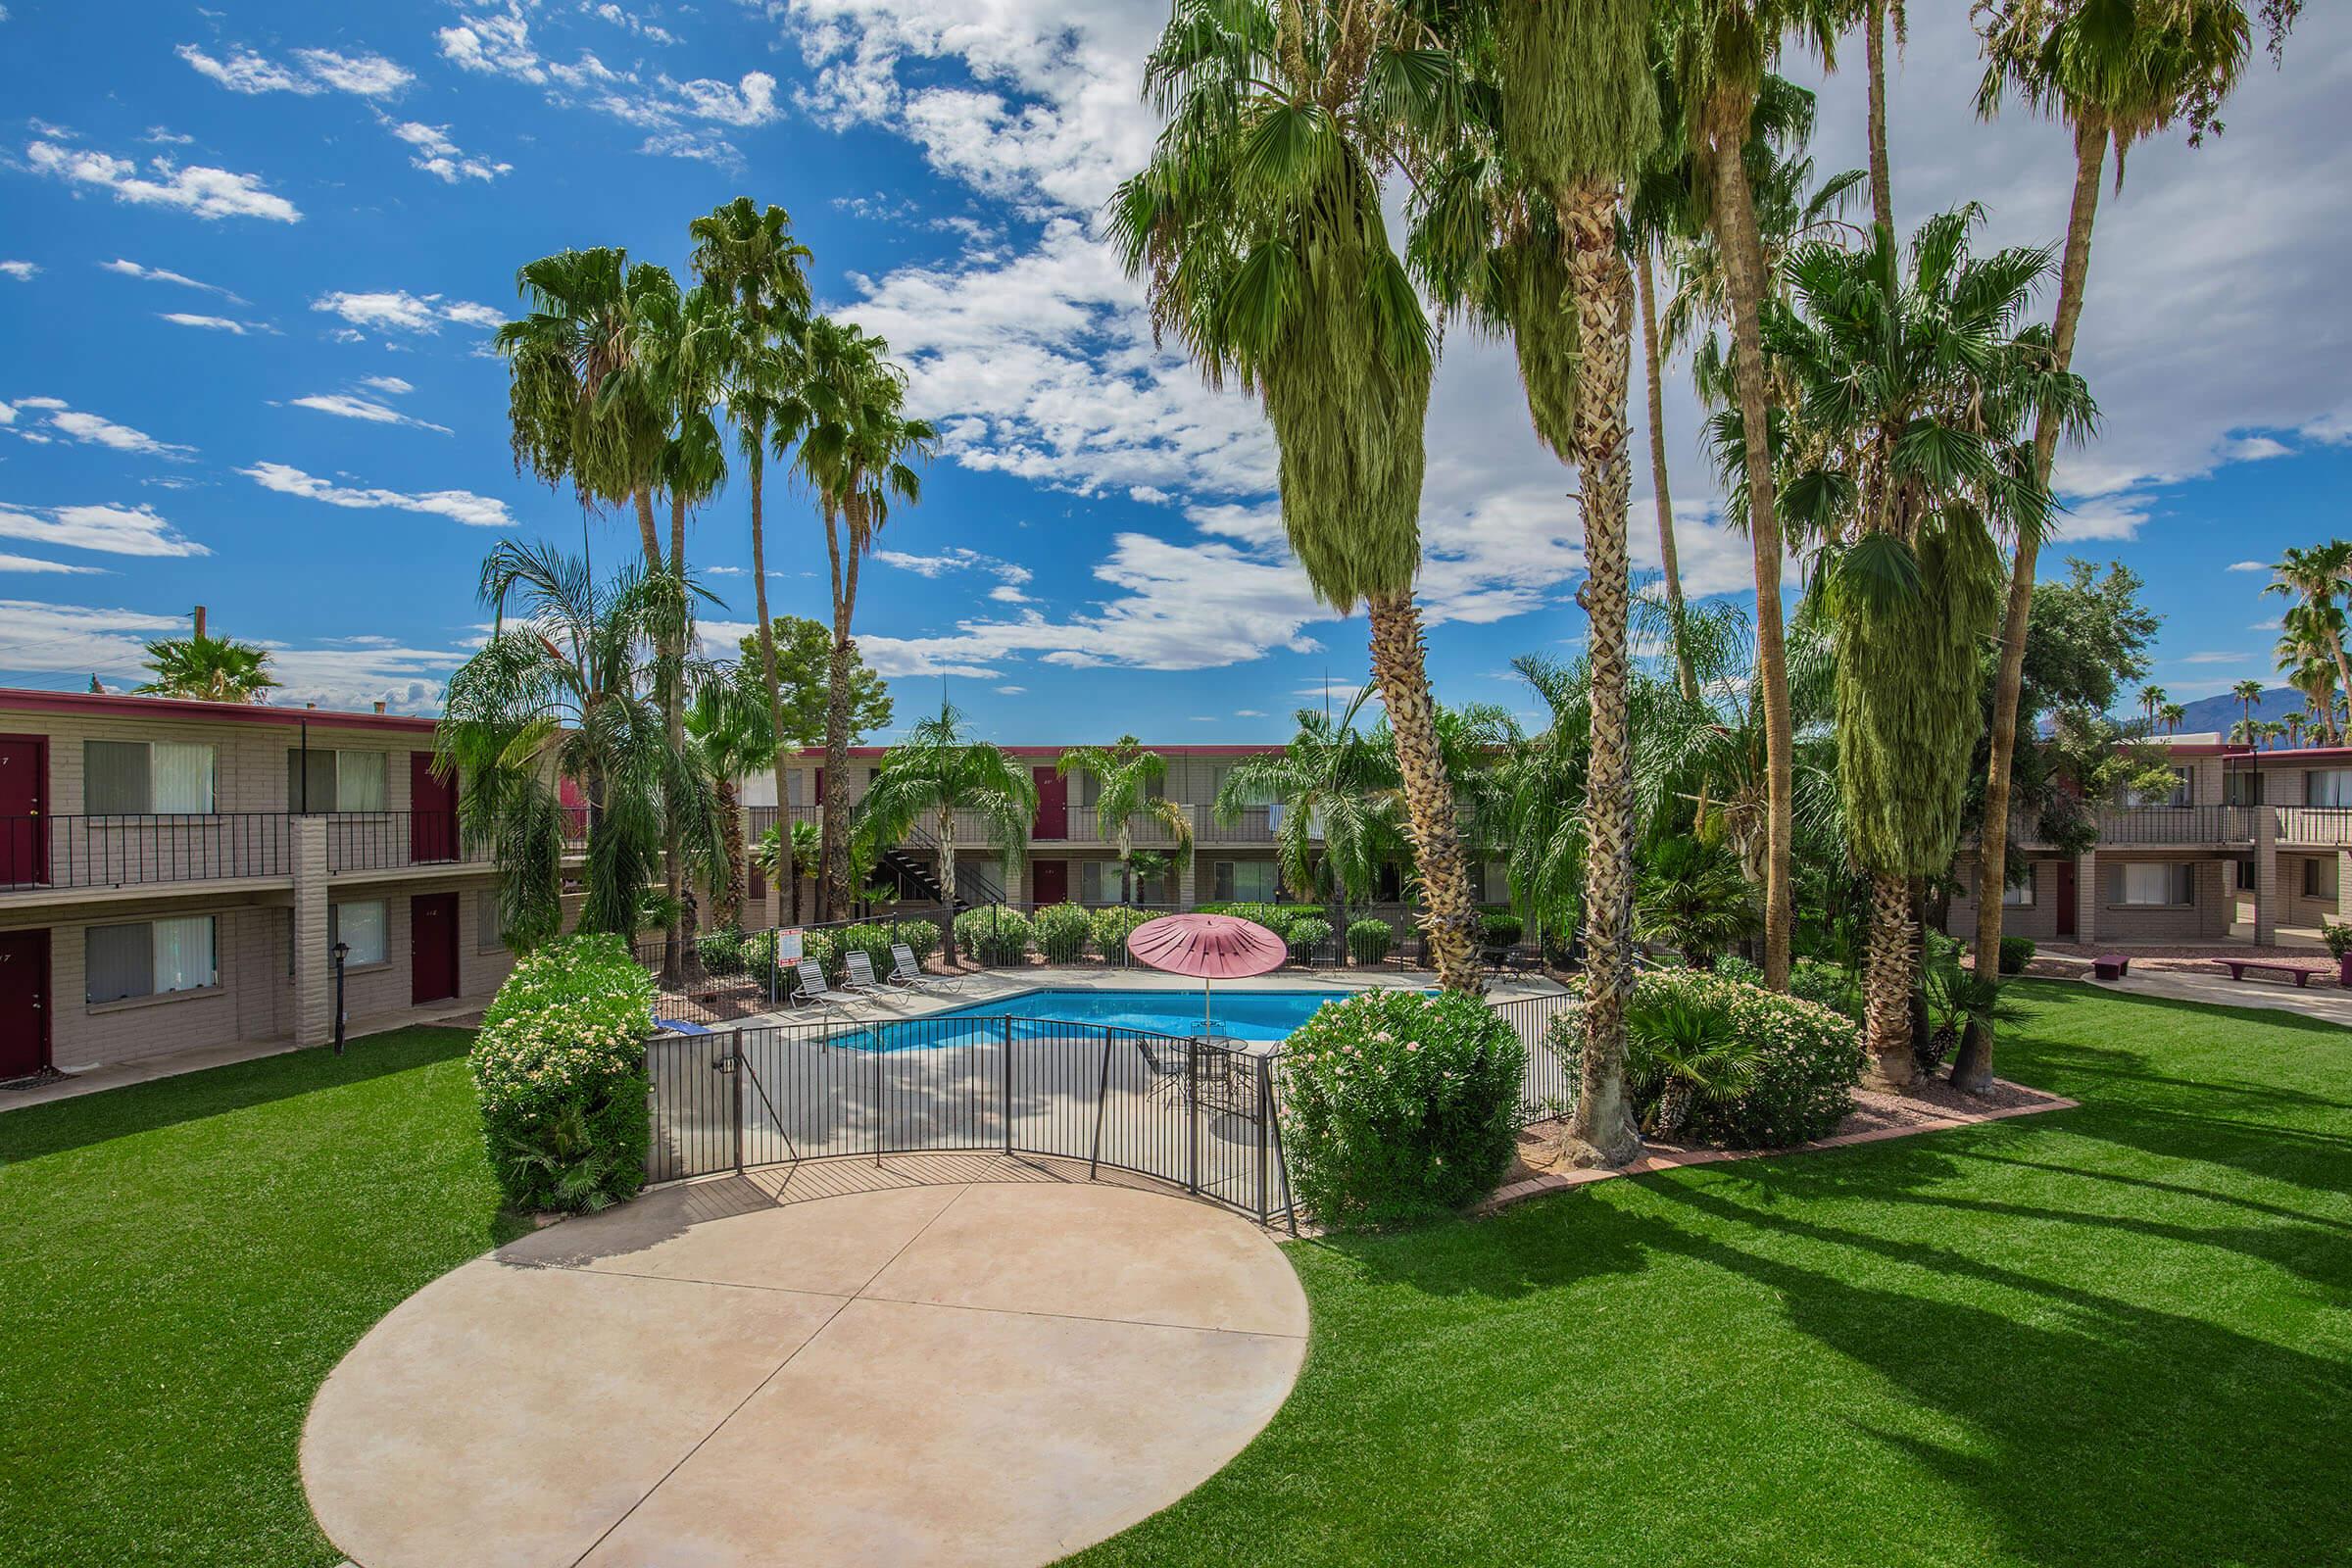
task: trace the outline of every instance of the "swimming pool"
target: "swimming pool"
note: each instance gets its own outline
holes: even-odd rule
[[[1045,1039],[1055,1034],[1054,1024],[1078,1024],[1092,1030],[1105,1026],[1161,1035],[1192,1036],[1201,1031],[1203,993],[1200,990],[1042,989],[974,1003],[918,1018],[873,1026],[870,1038],[855,1042],[858,1047],[896,1052],[981,1043],[1002,1038],[1004,1026],[997,1020],[1010,1017],[1015,1039]],[[1245,1040],[1275,1041],[1287,1038],[1326,1002],[1351,994],[1339,988],[1277,990],[1218,990],[1210,1011],[1217,1034]]]

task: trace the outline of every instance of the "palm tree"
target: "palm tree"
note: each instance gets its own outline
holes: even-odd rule
[[[560,931],[564,815],[562,782],[575,783],[587,804],[586,893],[579,928],[632,935],[639,929],[662,840],[673,822],[688,853],[713,865],[723,858],[714,785],[701,757],[671,745],[656,690],[668,679],[658,667],[691,636],[690,593],[671,575],[631,567],[599,585],[584,563],[546,546],[504,542],[483,563],[479,596],[495,616],[491,638],[451,676],[435,736],[436,767],[461,776],[460,822],[469,844],[495,851],[503,939],[516,952],[538,945]]]
[[[790,887],[789,919],[797,926],[802,918],[801,880],[814,874],[821,865],[821,843],[816,824],[804,818],[789,821],[789,852],[786,848],[786,836],[774,825],[764,830],[757,851],[757,863],[772,884]]]
[[[1424,422],[1434,366],[1430,325],[1387,235],[1377,167],[1389,158],[1389,126],[1437,122],[1456,83],[1453,72],[1433,66],[1417,25],[1393,4],[1329,7],[1298,0],[1180,0],[1144,73],[1147,95],[1169,116],[1148,167],[1118,187],[1108,228],[1130,274],[1147,277],[1154,326],[1176,336],[1212,387],[1234,377],[1262,400],[1277,442],[1283,514],[1290,544],[1320,600],[1345,612],[1365,605],[1373,668],[1393,731],[1425,902],[1422,922],[1444,987],[1480,992],[1475,911],[1435,725],[1414,585],[1420,562],[1419,507],[1425,459]]]
[[[2108,148],[2114,144],[2119,181],[2130,146],[2185,115],[2195,141],[2242,72],[2249,33],[2242,0],[2004,0],[1978,8],[1988,63],[1977,97],[1980,115],[1990,119],[2009,90],[2019,91],[2031,108],[2062,120],[2072,128],[2076,167],[2051,338],[2052,369],[2069,371],[2083,299],[2090,244]],[[2022,533],[2012,558],[1992,715],[1978,886],[2005,886],[2008,820],[2024,663],[2041,531]],[[1973,1030],[1954,1058],[1952,1080],[1963,1089],[1983,1094],[1991,1083],[1991,1034]],[[2002,901],[1980,899],[1973,954],[1978,973],[1995,973],[2002,926]],[[2046,493],[2062,425],[2052,419],[2036,423],[2033,477]],[[2277,51],[2298,0],[2265,1]]]
[[[2185,720],[2185,707],[2178,703],[2168,702],[2160,707],[2157,717],[2165,725],[2168,735],[2178,735],[2180,726]]]
[[[2138,696],[2141,710],[2150,733],[2154,731],[2159,711],[2169,699],[2169,695],[2161,685],[2147,684],[2140,689]]]
[[[771,730],[781,737],[785,724],[766,587],[763,522],[763,484],[767,443],[798,369],[797,342],[811,302],[805,270],[811,253],[793,239],[790,219],[781,207],[759,208],[747,197],[741,196],[689,222],[696,271],[705,287],[735,302],[739,329],[727,398],[747,477],[760,672],[768,699]],[[768,759],[775,776],[777,802],[785,800],[784,765],[780,752]]]
[[[756,686],[741,678],[741,671],[727,670],[699,684],[683,717],[687,742],[701,758],[702,770],[711,781],[721,825],[723,858],[713,865],[710,883],[720,926],[736,927],[747,892],[747,856],[736,780],[770,764],[778,750],[769,707]]]
[[[1274,838],[1279,873],[1287,886],[1302,893],[1319,889],[1331,906],[1333,931],[1345,939],[1347,905],[1369,900],[1377,868],[1396,856],[1407,836],[1395,755],[1357,722],[1372,694],[1361,689],[1337,718],[1315,708],[1296,711],[1297,732],[1283,750],[1236,762],[1220,785],[1211,808],[1220,822],[1230,825],[1247,809],[1273,802],[1282,808]]]
[[[1902,0],[1862,0],[1859,9],[1866,38],[1868,160],[1874,221],[1890,232],[1894,230],[1891,197],[1886,120],[1885,42],[1889,22],[1899,47],[1908,27]]]
[[[137,693],[219,703],[259,704],[267,701],[267,693],[282,684],[270,673],[271,656],[268,651],[230,638],[211,636],[204,630],[201,611],[189,637],[158,639],[145,644],[143,664],[154,678],[135,688]]]
[[[1982,706],[1979,641],[1997,613],[2001,569],[1992,527],[2031,531],[2047,514],[2021,439],[2028,419],[2045,413],[2066,430],[2084,431],[2096,413],[2079,377],[2047,374],[2047,329],[2016,326],[2052,263],[2047,249],[2015,248],[1976,257],[1968,242],[1983,214],[1973,204],[1928,220],[1903,258],[1885,228],[1859,253],[1815,240],[1799,247],[1788,264],[1796,309],[1770,309],[1763,342],[1796,392],[1793,414],[1824,448],[1825,460],[1788,474],[1784,500],[1826,538],[1825,513],[1849,510],[1860,522],[1856,542],[1831,550],[1824,575],[1838,649],[1839,780],[1852,855],[1872,880],[1873,910],[1865,981],[1868,1043],[1883,1080],[1901,1086],[1914,1078],[1911,1006],[1921,941],[1913,881],[1942,874],[1952,858]]]
[[[2297,633],[2292,622],[2303,612],[2289,611],[2289,631],[2280,639],[2277,652],[2290,687],[2304,697],[2316,734],[2331,745],[2336,738],[2336,727],[2333,722],[2337,674],[2334,664],[2306,635]]]
[[[848,905],[852,892],[848,768],[855,646],[852,633],[861,561],[872,549],[895,505],[918,502],[921,480],[912,464],[930,457],[937,438],[932,422],[905,415],[906,372],[890,360],[887,342],[849,324],[818,316],[808,322],[800,346],[801,376],[797,392],[779,407],[773,443],[778,456],[796,445],[795,466],[816,491],[826,538],[832,613],[825,733],[825,798],[820,821],[823,864],[818,896],[820,920]]]
[[[2259,680],[2247,678],[2232,684],[2231,695],[2241,704],[2242,715],[2241,723],[2249,730],[2254,720],[2255,710],[2263,703],[2265,688]]]
[[[856,827],[859,863],[866,863],[927,817],[936,822],[941,901],[952,912],[956,906],[955,812],[968,809],[980,817],[990,843],[1000,854],[1008,881],[1020,864],[1037,806],[1036,788],[1028,772],[998,746],[970,738],[960,711],[943,702],[939,714],[917,721],[904,740],[886,752],[873,783],[859,805]]]
[[[1158,824],[1169,834],[1178,856],[1189,862],[1195,838],[1189,808],[1154,795],[1152,789],[1165,777],[1167,763],[1159,755],[1144,748],[1134,735],[1124,735],[1110,748],[1082,747],[1065,750],[1056,760],[1056,773],[1065,776],[1074,771],[1094,779],[1097,792],[1095,812],[1099,837],[1116,844],[1124,900],[1135,898],[1134,827],[1138,818]]]
[[[1725,950],[1753,933],[1759,922],[1752,886],[1745,879],[1736,857],[1726,849],[1694,838],[1678,836],[1661,840],[1653,849],[1642,877],[1636,914],[1637,935],[1644,942],[1662,943],[1677,948],[1694,968],[1711,969]]]
[[[2282,718],[2289,747],[2298,747],[2301,743],[2301,735],[2305,724],[2310,715],[2303,710],[2294,710],[2285,713]]]
[[[2332,662],[2345,690],[2352,693],[2352,662],[2348,662],[2342,634],[2345,596],[2352,595],[2352,543],[2338,539],[2311,548],[2288,547],[2273,569],[2273,578],[2263,592],[2279,595],[2293,601],[2289,613],[2302,612],[2287,627]]]
[[[1766,1045],[1759,1039],[1741,1036],[1725,1007],[1701,1000],[1675,996],[1632,1007],[1627,1018],[1634,1075],[1659,1092],[1650,1131],[1665,1139],[1679,1132],[1694,1103],[1734,1101],[1751,1091],[1761,1074]]]
[[[1760,691],[1767,755],[1768,820],[1763,968],[1766,985],[1784,991],[1788,983],[1791,929],[1790,870],[1794,785],[1785,621],[1781,592],[1783,550],[1767,415],[1771,404],[1761,333],[1765,301],[1771,289],[1744,156],[1758,94],[1788,36],[1799,35],[1830,63],[1842,12],[1835,0],[1668,0],[1664,37],[1667,64],[1688,122],[1690,145],[1709,176],[1711,201],[1708,223],[1722,257],[1733,326],[1733,368],[1742,440],[1740,466],[1757,601],[1755,679]]]

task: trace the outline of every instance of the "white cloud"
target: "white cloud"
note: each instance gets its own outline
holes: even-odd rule
[[[396,122],[387,118],[383,122],[393,135],[416,149],[411,165],[454,185],[464,178],[488,182],[512,171],[513,165],[503,162],[494,164],[480,158],[466,155],[448,135],[448,125],[430,125],[416,122]]]
[[[31,574],[103,574],[104,568],[92,566],[68,564],[10,553],[0,553],[0,572],[14,572]]]
[[[338,393],[308,395],[290,400],[293,406],[343,417],[370,422],[410,426],[451,435],[450,427],[413,416],[374,399],[359,395]]]
[[[660,83],[677,96],[686,113],[738,127],[753,127],[768,123],[780,116],[781,110],[775,99],[776,79],[764,72],[747,72],[737,84],[707,78],[678,81],[662,76]]]
[[[501,314],[487,305],[449,299],[438,293],[416,296],[404,290],[361,293],[335,291],[313,301],[312,310],[335,315],[355,327],[416,333],[436,333],[447,323],[491,328],[505,320]]]
[[[1029,568],[962,547],[952,547],[937,556],[919,556],[894,550],[879,550],[874,553],[876,561],[935,580],[951,572],[972,570],[997,577],[998,582],[988,595],[994,601],[1006,604],[1031,603],[1030,596],[1023,591],[1034,575]]]
[[[414,385],[401,377],[385,375],[363,377],[360,384],[373,390],[393,396],[407,395],[415,390]]]
[[[997,685],[994,689],[1000,695],[1017,696],[1025,694],[1028,688],[1015,684]]]
[[[504,13],[466,19],[458,25],[439,29],[436,34],[443,56],[466,71],[506,74],[534,83],[546,80],[546,72],[529,42],[528,27],[518,9],[511,7]]]
[[[2173,662],[2181,664],[2193,665],[2214,664],[2233,664],[2252,660],[2257,657],[2251,653],[2235,652],[2205,651],[2182,656]]]
[[[415,80],[414,74],[386,58],[370,53],[349,57],[330,50],[307,48],[295,50],[295,56],[315,78],[338,90],[369,98],[395,96]]]
[[[293,203],[269,191],[259,176],[204,166],[181,168],[163,155],[150,160],[144,174],[136,163],[93,150],[68,148],[48,139],[28,145],[24,161],[32,172],[110,191],[119,202],[173,208],[209,220],[237,216],[283,222],[298,222],[302,216]]]
[[[140,140],[151,145],[191,145],[195,139],[193,135],[174,133],[165,126],[159,124],[150,126]]]
[[[509,527],[514,522],[505,502],[459,489],[408,494],[388,489],[341,486],[284,464],[265,462],[238,470],[270,490],[348,509],[392,509],[446,516],[469,526]]]
[[[592,14],[603,20],[659,44],[669,45],[678,41],[675,35],[659,24],[648,23],[608,0],[594,8]]]
[[[21,281],[28,281],[40,271],[41,268],[35,263],[20,260],[0,261],[0,272]]]
[[[236,305],[246,303],[243,299],[224,287],[202,281],[171,270],[147,267],[126,259],[119,259],[98,264],[102,270],[138,279],[165,282],[217,294]]]
[[[14,411],[36,410],[46,414],[46,428],[77,442],[104,447],[123,453],[184,461],[195,456],[196,448],[160,441],[144,432],[86,412],[72,409],[61,400],[48,397],[18,398]]]
[[[202,74],[232,91],[249,94],[285,91],[308,96],[326,90],[319,82],[247,50],[232,51],[226,60],[217,59],[195,44],[182,44],[175,50],[177,56]]]
[[[173,558],[211,555],[209,549],[183,536],[149,505],[126,508],[115,506],[19,507],[0,502],[0,535],[43,545],[147,558]]]
[[[225,60],[216,58],[195,44],[182,44],[174,52],[195,71],[233,92],[255,95],[283,91],[306,97],[332,89],[369,98],[395,96],[415,80],[414,74],[385,57],[371,53],[348,56],[332,50],[306,48],[293,52],[300,69],[283,66],[246,48],[233,49]]]
[[[237,335],[246,335],[250,329],[247,324],[231,318],[191,313],[158,313],[160,318],[173,324],[201,329],[222,331]]]
[[[2228,565],[2226,569],[2232,572],[2268,572],[2271,568],[2270,564],[2258,561],[2238,561]]]

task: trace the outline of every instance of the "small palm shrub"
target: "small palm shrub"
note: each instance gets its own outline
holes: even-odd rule
[[[1735,1097],[1712,1101],[1693,1098],[1684,1124],[1686,1140],[1731,1148],[1783,1148],[1829,1135],[1852,1109],[1852,1092],[1866,1064],[1860,1032],[1854,1022],[1820,1004],[1699,970],[1681,968],[1646,971],[1638,978],[1632,1007],[1654,1007],[1674,999],[1722,1010],[1736,1039],[1754,1050],[1755,1079]],[[1544,1042],[1562,1062],[1573,1085],[1580,1069],[1584,1026],[1581,1006],[1570,1005],[1553,1014]],[[1638,1118],[1652,1123],[1663,1092],[1662,1081],[1639,1082],[1629,1073]]]
[[[965,955],[986,967],[1023,963],[1030,949],[1033,923],[1020,910],[999,905],[966,909],[956,916],[954,927],[958,947]]]
[[[1376,965],[1384,962],[1395,946],[1395,929],[1386,921],[1375,918],[1364,918],[1349,924],[1347,935],[1349,953],[1358,964]]]
[[[643,1185],[650,1135],[646,1051],[658,988],[621,937],[606,934],[560,939],[522,956],[487,1010],[470,1054],[487,1158],[509,1205],[519,1210],[594,1210],[633,1196]]]
[[[1998,972],[2005,975],[2022,975],[2034,956],[2036,945],[2034,940],[2016,936],[2004,936],[2000,941],[1997,963]]]
[[[1679,1134],[1696,1103],[1719,1104],[1735,1102],[1754,1088],[1760,1074],[1761,1043],[1739,1034],[1722,1000],[1686,994],[1666,994],[1634,1004],[1626,1014],[1628,1080],[1637,1101],[1649,1105],[1643,1130],[1667,1139]]]
[[[1328,1226],[1388,1225],[1447,1214],[1491,1192],[1508,1168],[1514,1151],[1525,1051],[1512,1026],[1474,997],[1383,989],[1327,1004],[1291,1038],[1280,1062],[1284,1144],[1294,1188],[1300,1201]]]
[[[1093,909],[1090,918],[1090,937],[1096,950],[1109,964],[1122,965],[1130,962],[1126,945],[1128,935],[1138,927],[1158,916],[1157,911],[1113,906]]]
[[[1033,922],[1034,937],[1038,950],[1049,963],[1065,964],[1077,961],[1085,953],[1092,930],[1092,919],[1088,910],[1076,905],[1066,903],[1038,909]]]
[[[1671,838],[1656,845],[1638,884],[1634,928],[1639,941],[1674,947],[1692,968],[1713,969],[1727,947],[1759,929],[1762,923],[1754,891],[1745,879],[1736,856],[1726,848],[1690,838]]]

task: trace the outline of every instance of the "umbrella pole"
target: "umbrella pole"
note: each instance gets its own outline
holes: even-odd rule
[[[1203,980],[1204,993],[1203,998],[1204,1006],[1203,1015],[1203,1038],[1205,1043],[1213,1038],[1213,1031],[1210,1020],[1211,997],[1213,990],[1213,981],[1204,975]]]

